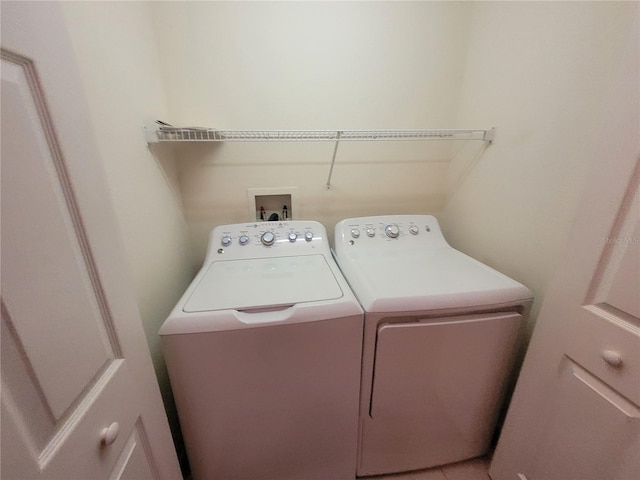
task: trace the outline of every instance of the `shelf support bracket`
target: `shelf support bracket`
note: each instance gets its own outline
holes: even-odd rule
[[[326,190],[331,190],[332,188],[331,180],[335,162],[339,145],[340,139],[343,132],[342,131],[338,131],[337,133],[332,159],[328,176],[326,184]]]
[[[156,127],[149,127],[149,128],[145,126],[144,129],[144,134],[145,140],[148,146],[153,143],[157,143],[160,141],[159,140]]]
[[[486,141],[490,143],[493,143],[495,132],[495,127],[490,128],[492,129],[486,130],[485,131],[483,137],[483,141]]]

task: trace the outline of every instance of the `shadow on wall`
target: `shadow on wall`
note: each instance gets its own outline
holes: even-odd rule
[[[449,167],[447,178],[446,203],[458,192],[487,150],[491,147],[492,143],[487,142],[480,144],[475,144],[470,142],[466,142],[459,147],[453,154]]]

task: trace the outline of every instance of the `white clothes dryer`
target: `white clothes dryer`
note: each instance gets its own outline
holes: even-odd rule
[[[426,215],[400,215],[345,219],[337,224],[335,230],[335,258],[365,311],[365,326],[361,386],[359,447],[357,475],[362,476],[421,469],[477,457],[487,453],[501,408],[517,349],[519,330],[530,309],[533,295],[526,287],[449,246],[442,234],[436,218]]]
[[[205,264],[159,331],[194,480],[351,480],[355,478],[363,321],[363,312],[332,257],[324,227],[316,221],[289,221],[218,226],[211,232]]]

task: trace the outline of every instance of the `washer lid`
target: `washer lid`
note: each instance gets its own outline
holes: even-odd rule
[[[310,302],[337,299],[342,297],[343,293],[332,271],[323,255],[277,257],[221,261],[213,262],[201,277],[192,293],[183,306],[183,311],[188,313],[221,310],[243,310],[274,307]]]
[[[349,283],[366,312],[402,312],[478,306],[515,302],[531,299],[533,295],[525,286],[476,260],[450,247],[446,247],[419,252],[386,252],[382,255],[373,255],[370,251],[368,256],[353,255],[349,258],[337,259]]]

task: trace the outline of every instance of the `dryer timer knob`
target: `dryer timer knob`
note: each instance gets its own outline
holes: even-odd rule
[[[306,241],[308,242],[312,241],[314,236],[312,231],[306,231],[304,236]]]
[[[226,235],[224,236],[223,236],[221,240],[221,244],[224,246],[228,246],[231,245],[232,241],[232,239],[230,236]]]
[[[396,225],[387,225],[385,228],[385,232],[388,237],[391,238],[397,238],[399,235],[400,231],[398,226]]]

